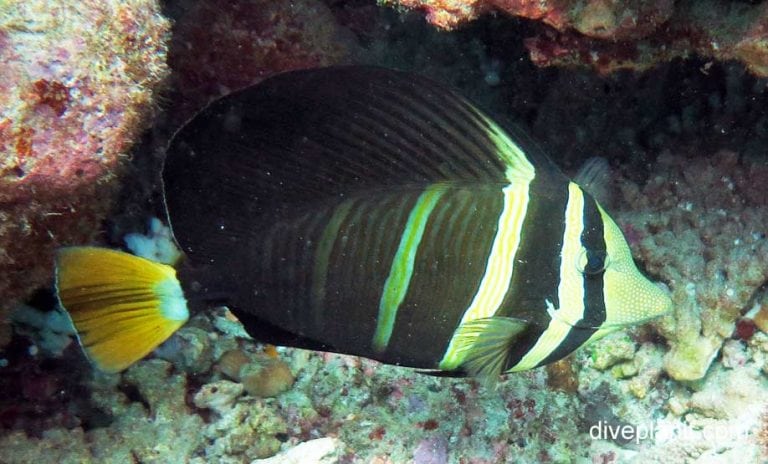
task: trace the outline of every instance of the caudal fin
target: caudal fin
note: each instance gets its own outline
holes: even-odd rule
[[[172,267],[119,251],[94,247],[69,247],[58,250],[56,261],[56,289],[59,300],[68,313],[77,332],[80,343],[91,362],[102,371],[114,373],[125,369],[148,354],[169,337],[188,320],[189,314],[181,286]]]

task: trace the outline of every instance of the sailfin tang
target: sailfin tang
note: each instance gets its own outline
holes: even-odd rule
[[[59,250],[56,259],[56,291],[61,304],[69,314],[86,355],[100,370],[112,373],[121,371],[148,354],[184,324],[189,316],[186,302],[175,271],[172,267],[119,251],[94,247],[70,247]]]
[[[459,327],[456,339],[456,345],[459,351],[465,351],[460,367],[470,375],[476,377],[487,386],[494,385],[506,366],[508,357],[511,349],[518,337],[528,326],[527,322],[519,319],[506,317],[489,317],[470,321],[463,324]]]

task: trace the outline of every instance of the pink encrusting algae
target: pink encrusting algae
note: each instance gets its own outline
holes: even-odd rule
[[[151,122],[155,106],[154,100],[168,73],[165,57],[170,23],[159,13],[157,4],[151,0],[136,0],[107,2],[94,0],[51,2],[26,0],[0,2],[0,116],[0,276],[0,326],[14,303],[51,279],[53,250],[60,245],[92,242],[111,204],[122,168],[137,137]]]
[[[606,75],[619,69],[645,70],[672,59],[696,54],[720,60],[740,60],[757,76],[768,76],[768,40],[766,34],[766,26],[768,19],[768,4],[753,4],[723,0],[689,0],[678,2],[670,0],[637,1],[575,0],[384,0],[388,4],[397,4],[424,12],[427,21],[440,28],[453,29],[486,13],[495,12],[540,22],[535,34],[525,40],[532,61],[540,66],[586,66]]]
[[[204,0],[197,3],[181,17],[174,27],[174,35],[169,54],[169,64],[173,68],[176,87],[182,96],[181,107],[175,110],[175,117],[182,121],[209,101],[230,92],[258,82],[278,72],[337,64],[347,59],[349,45],[343,38],[342,32],[328,7],[318,0],[303,0],[287,2],[236,0],[218,1]]]

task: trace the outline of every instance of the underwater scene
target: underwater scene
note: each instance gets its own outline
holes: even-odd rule
[[[0,463],[490,464],[494,463],[669,464],[768,463],[768,0],[0,0]]]

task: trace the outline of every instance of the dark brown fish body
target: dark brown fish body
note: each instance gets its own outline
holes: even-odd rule
[[[637,272],[619,229],[593,199],[551,165],[534,147],[525,147],[461,97],[424,78],[377,68],[345,67],[287,73],[214,102],[177,133],[169,148],[162,178],[169,222],[203,292],[230,291],[227,302],[252,334],[262,340],[360,355],[414,367],[495,375],[504,370],[523,370],[562,358],[577,347],[622,325],[646,319],[668,308],[668,299]],[[640,289],[629,313],[612,303],[635,298],[622,294],[624,286]]]

